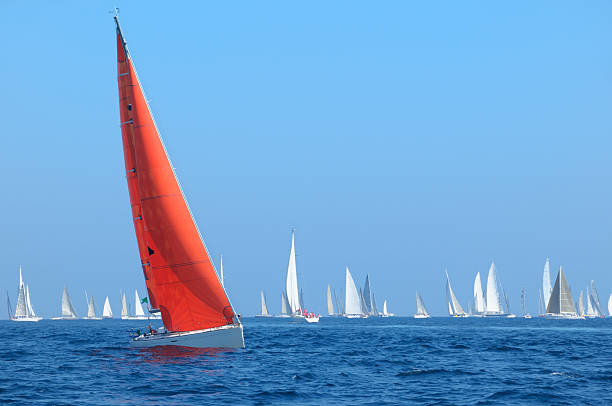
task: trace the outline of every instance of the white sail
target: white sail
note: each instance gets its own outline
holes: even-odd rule
[[[548,302],[550,298],[552,290],[551,280],[550,275],[550,263],[548,258],[547,258],[544,266],[543,279],[543,292],[544,308],[548,307]]]
[[[447,286],[448,294],[450,298],[449,305],[449,314],[452,315],[464,315],[466,314],[456,297],[453,291],[450,283],[450,279],[447,270],[446,272],[447,282]]]
[[[372,300],[372,293],[370,281],[369,276],[369,274],[367,274],[363,291],[363,302],[365,310],[364,314],[365,313],[370,315],[374,315],[374,312]]]
[[[261,315],[264,316],[269,316],[269,314],[265,300],[264,292],[262,290],[261,293]]]
[[[591,280],[591,298],[595,312],[597,316],[602,316],[604,313],[600,302],[598,293],[593,280]]]
[[[62,295],[62,317],[65,318],[75,318],[78,316],[77,315],[74,308],[72,304],[66,287],[65,286]]]
[[[135,290],[135,316],[143,316],[145,315],[137,290]]]
[[[612,316],[612,295],[611,293],[608,301],[608,312],[609,316]]]
[[[586,291],[586,297],[587,307],[585,315],[588,316],[595,316],[595,312],[593,306],[592,307],[591,295],[589,294],[589,290],[587,286]]]
[[[354,281],[348,267],[346,267],[345,294],[345,313],[348,315],[362,315],[360,297],[358,292]]]
[[[416,292],[416,297],[417,315],[427,316],[429,315],[423,301],[421,296],[417,293]]]
[[[281,293],[281,314],[284,315],[288,315],[290,306],[289,305],[284,291],[282,292]]]
[[[126,298],[125,293],[123,293],[121,299],[122,303],[121,318],[128,317],[127,301]]]
[[[26,285],[26,306],[28,314],[28,317],[32,317],[36,316],[36,315],[31,304],[30,298],[29,285]]]
[[[486,311],[489,313],[502,313],[501,301],[498,288],[498,283],[497,279],[495,265],[493,261],[489,270],[487,281],[486,304]]]
[[[94,299],[92,295],[89,300],[88,308],[88,312],[87,317],[90,318],[95,318],[96,316],[94,301]]]
[[[327,294],[327,303],[328,315],[333,315],[334,313],[334,311],[332,299],[331,289],[330,285],[328,285]]]
[[[485,312],[486,308],[482,287],[480,274],[478,271],[474,283],[474,303],[476,313],[481,313]]]
[[[286,293],[289,306],[290,313],[298,313],[300,309],[299,293],[297,279],[297,274],[295,254],[294,233],[292,230],[291,246],[286,278]]]
[[[15,317],[27,317],[28,313],[27,309],[26,296],[25,286],[23,282],[21,266],[19,269],[19,278],[18,295],[16,309],[15,313]]]
[[[583,291],[580,291],[578,306],[578,312],[580,316],[584,316],[585,315],[585,311],[583,297]]]
[[[387,301],[385,300],[383,304],[383,315],[388,315]]]
[[[111,309],[109,300],[108,295],[105,300],[104,306],[103,309],[103,317],[106,318],[112,318],[113,316],[112,309]]]

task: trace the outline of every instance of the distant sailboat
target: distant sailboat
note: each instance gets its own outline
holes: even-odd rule
[[[102,318],[103,317],[96,316],[96,312],[95,308],[94,299],[92,295],[89,299],[88,308],[88,312],[86,317],[83,317],[83,319],[94,320],[101,320]]]
[[[522,312],[523,318],[530,319],[533,317],[528,313],[526,311],[526,292],[525,288],[522,288],[521,290],[521,294]]]
[[[30,301],[29,286],[24,284],[22,276],[22,271],[20,266],[19,271],[19,280],[17,302],[16,310],[14,315],[9,318],[13,321],[26,322],[38,322],[43,318],[36,315]]]
[[[370,316],[377,316],[375,309],[372,290],[370,281],[369,274],[366,274],[366,277],[363,291],[363,295],[364,313]]]
[[[553,318],[572,318],[570,319],[580,318],[576,311],[572,298],[570,289],[564,275],[562,267],[560,267],[549,301],[546,311],[546,317]]]
[[[445,271],[447,282],[447,286],[446,288],[448,308],[449,310],[449,315],[453,317],[470,317],[463,309],[456,297],[452,289],[449,276],[447,271]]]
[[[597,317],[605,317],[604,312],[601,306],[598,293],[593,280],[591,280],[591,299],[593,304],[594,310],[594,312]]]
[[[61,306],[61,316],[52,318],[52,320],[73,320],[77,319],[77,315],[75,310],[70,299],[70,297],[67,291],[67,287],[64,287],[62,295]]]
[[[296,266],[294,230],[292,229],[290,254],[289,259],[286,276],[286,296],[288,303],[288,313],[293,316],[300,316],[301,314],[300,298],[297,280],[297,270]]]
[[[277,316],[280,317],[290,317],[290,306],[285,293],[283,290],[281,293],[281,313]]]
[[[362,302],[356,286],[352,276],[347,265],[346,269],[345,288],[345,312],[344,316],[348,318],[363,318],[367,317],[362,311]]]
[[[383,305],[383,310],[382,317],[392,317],[396,315],[394,314],[389,312],[387,302],[387,300],[384,300]]]
[[[167,345],[206,348],[244,348],[243,328],[217,275],[201,235],[196,225],[162,141],[143,91],[117,17],[115,15],[117,52],[116,56],[120,120],[126,174],[134,228],[150,306],[149,312],[162,314],[164,329],[151,330],[132,339],[131,344],[140,347],[149,347]]]
[[[255,317],[272,317],[269,312],[266,303],[264,293],[265,292],[261,291],[261,313]]]
[[[474,283],[474,306],[475,314],[480,315],[484,313],[486,309],[486,306],[482,288],[480,273],[477,272]]]
[[[416,301],[417,311],[415,315],[414,314],[414,318],[419,319],[429,318],[430,316],[425,306],[422,298],[418,292],[416,294]]]
[[[543,274],[543,283],[542,287],[543,297],[543,304],[545,310],[551,295],[552,289],[550,274],[550,263],[549,258],[546,258]]]
[[[492,262],[489,271],[487,280],[486,303],[486,310],[484,314],[487,317],[515,317],[515,315],[511,314],[507,311],[509,304],[505,292],[501,288],[506,305],[506,311],[502,305],[501,299],[499,291],[501,285],[498,280],[494,262]]]
[[[327,306],[328,316],[333,316],[334,314],[334,309],[333,305],[331,289],[330,285],[328,285],[327,292]]]
[[[103,309],[103,313],[102,317],[105,318],[113,318],[113,315],[108,296],[106,296],[106,297]]]

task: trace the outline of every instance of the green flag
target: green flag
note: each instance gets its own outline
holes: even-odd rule
[[[145,297],[141,299],[141,303],[148,303],[148,299],[149,298]]]

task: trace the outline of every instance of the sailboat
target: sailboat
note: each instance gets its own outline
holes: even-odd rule
[[[288,314],[294,317],[303,317],[301,313],[302,307],[300,303],[300,297],[297,280],[297,273],[295,253],[295,231],[292,229],[290,254],[289,259],[286,276],[286,297],[288,305]]]
[[[349,318],[365,318],[368,316],[362,312],[362,303],[353,278],[347,265],[346,269],[345,286],[345,310],[344,317]]]
[[[456,297],[452,289],[449,276],[447,271],[445,271],[447,282],[446,290],[449,315],[453,317],[469,317],[469,315],[464,311]]]
[[[417,311],[415,315],[414,316],[415,319],[421,319],[430,318],[430,316],[425,306],[422,298],[418,292],[416,294],[416,301]]]
[[[121,302],[122,306],[121,313],[121,319],[123,320],[130,319],[127,303],[125,292],[122,292],[121,295]]]
[[[525,288],[522,288],[521,290],[521,294],[522,312],[523,318],[527,319],[531,319],[533,317],[528,313],[526,311],[526,292]]]
[[[387,300],[384,300],[383,305],[383,311],[381,316],[384,317],[393,317],[396,315],[394,314],[389,312],[388,309]]]
[[[130,342],[136,346],[145,347],[169,345],[206,348],[211,347],[244,348],[243,328],[218,277],[179,184],[159,134],[136,72],[116,15],[115,15],[117,46],[119,105],[125,164],[132,214],[140,257],[152,313],[160,313],[165,327],[133,338]]]
[[[264,293],[265,292],[261,291],[261,312],[258,316],[257,314],[256,317],[272,317],[269,312],[266,303]]]
[[[487,280],[486,301],[486,310],[484,314],[485,317],[516,317],[507,311],[508,307],[508,301],[504,291],[501,289],[503,293],[506,305],[506,310],[502,305],[500,294],[499,292],[501,285],[498,280],[494,262],[492,262],[489,271]]]
[[[546,318],[564,318],[573,319],[582,318],[577,313],[572,298],[570,289],[564,275],[562,267],[560,267],[546,310]]]
[[[477,272],[474,283],[474,312],[471,316],[479,316],[483,315],[486,309],[486,305],[482,288],[481,278],[479,272]]]
[[[328,285],[327,292],[327,306],[328,316],[335,316],[334,307],[332,299],[331,285]]]
[[[612,316],[612,292],[609,297],[608,304],[608,314],[611,318]]]
[[[289,312],[290,307],[284,290],[281,293],[281,311],[279,315],[276,316],[279,317],[286,318],[290,317],[290,310]]]
[[[78,318],[75,310],[70,299],[66,286],[65,286],[62,293],[61,306],[61,316],[53,317],[52,320],[75,320]]]
[[[103,317],[96,316],[96,312],[95,308],[94,299],[92,295],[90,298],[89,296],[88,311],[87,316],[82,318],[84,319],[91,320],[101,320],[102,318]]]
[[[366,277],[364,287],[362,294],[364,313],[370,316],[376,316],[378,315],[375,309],[372,290],[371,289],[371,285],[370,281],[369,274],[366,274]]]
[[[110,306],[109,298],[107,295],[106,297],[103,309],[103,313],[102,317],[105,318],[113,318],[113,315],[112,310]]]
[[[33,308],[31,304],[29,289],[29,286],[24,283],[23,280],[21,266],[19,269],[19,281],[18,290],[16,310],[13,316],[9,312],[10,320],[14,321],[25,322],[37,322],[43,319],[41,317],[36,315]]]

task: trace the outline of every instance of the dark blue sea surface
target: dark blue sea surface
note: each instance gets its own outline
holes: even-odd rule
[[[416,320],[409,318],[388,318],[352,319],[322,318],[319,324],[309,325],[302,320],[244,318],[245,350],[201,350],[176,348],[134,349],[128,345],[128,330],[144,326],[142,321],[105,320],[101,321],[43,321],[36,323],[0,322],[0,404],[99,405],[238,404],[257,405],[284,404],[313,405],[391,405],[402,404],[469,405],[539,404],[548,405],[612,404],[612,319],[578,320],[439,318]]]

